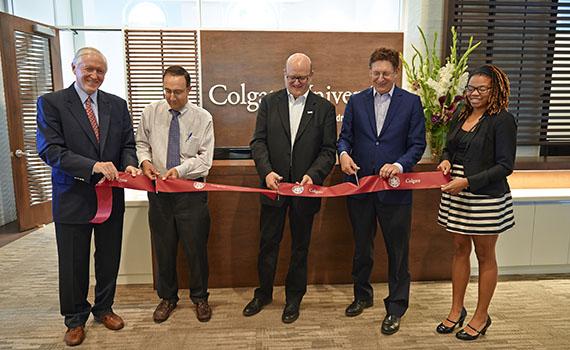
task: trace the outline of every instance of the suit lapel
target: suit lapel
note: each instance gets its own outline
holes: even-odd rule
[[[365,93],[366,101],[365,105],[366,109],[366,113],[368,117],[372,130],[373,130],[374,138],[378,135],[374,107],[374,92],[373,88],[370,88],[368,92]]]
[[[104,93],[99,90],[98,93],[98,107],[99,129],[100,151],[102,155],[104,149],[109,129],[110,119],[110,106],[108,101]]]
[[[282,93],[280,93],[279,97],[278,108],[279,116],[284,129],[288,139],[290,140],[291,138],[290,124],[289,117],[289,113],[288,98],[287,91],[285,88]]]
[[[381,132],[379,136],[380,138],[385,132],[390,124],[396,117],[398,113],[401,103],[402,90],[395,85],[394,90],[386,116]]]
[[[309,123],[312,117],[314,117],[316,112],[316,103],[317,101],[313,93],[309,91],[305,104],[303,112],[295,139],[295,143],[297,142]]]
[[[84,106],[83,106],[79,96],[75,90],[73,83],[67,90],[67,104],[70,111],[73,116],[77,121],[81,128],[87,135],[92,144],[99,150],[99,144],[96,139],[95,134],[88,119]]]

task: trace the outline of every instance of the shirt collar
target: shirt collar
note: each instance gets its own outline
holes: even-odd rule
[[[182,116],[185,112],[189,110],[189,106],[190,102],[188,101],[184,107],[177,112],[181,113],[178,115]],[[170,112],[172,109],[166,100],[165,98],[164,101],[165,105],[166,103],[167,109],[168,110],[170,114]]]
[[[287,90],[288,98],[290,102],[294,102],[298,99],[300,99],[302,98],[301,102],[304,102],[304,99],[305,101],[308,95],[310,90],[307,90],[304,94],[300,96],[296,99],[294,97],[289,91],[290,90]]]
[[[372,90],[373,89],[374,98],[375,97],[378,95],[383,96],[381,95],[386,95],[386,94],[391,98],[393,94],[395,88],[395,84],[393,84],[392,87],[389,92],[388,92],[384,94],[380,94],[373,86]]]
[[[83,105],[86,101],[88,97],[91,97],[92,103],[93,104],[97,105],[97,101],[98,91],[97,89],[93,94],[89,95],[79,86],[77,82],[75,82],[74,85],[74,87],[78,94]]]

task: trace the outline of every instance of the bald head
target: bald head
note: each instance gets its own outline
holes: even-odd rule
[[[284,71],[285,79],[285,83],[288,91],[296,98],[306,93],[309,88],[312,75],[312,64],[310,58],[306,55],[302,53],[294,53],[287,59]]]
[[[302,53],[295,53],[288,57],[288,58],[286,62],[286,66],[285,69],[293,68],[294,67],[307,69],[312,72],[312,64],[310,58],[306,55]]]

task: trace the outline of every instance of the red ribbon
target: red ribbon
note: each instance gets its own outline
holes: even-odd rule
[[[410,190],[439,188],[450,181],[450,177],[439,171],[433,172],[419,172],[398,174],[388,179],[383,178],[377,175],[369,176],[359,179],[360,186],[347,182],[332,186],[304,185],[288,183],[280,183],[277,191],[266,189],[216,184],[180,179],[170,179],[164,180],[157,178],[155,186],[146,176],[138,176],[134,177],[126,173],[120,173],[119,178],[113,181],[104,181],[96,186],[98,209],[96,214],[91,223],[101,223],[109,218],[112,208],[112,187],[128,188],[153,192],[217,192],[224,191],[237,192],[260,193],[265,195],[272,199],[282,196],[310,197],[314,198],[347,196],[389,190]]]
[[[156,192],[152,181],[145,176],[138,176],[134,177],[130,174],[121,172],[118,179],[112,181],[106,180],[96,185],[96,191],[98,207],[96,214],[90,222],[96,224],[104,223],[110,216],[112,209],[112,187],[127,188],[141,190],[149,192]]]

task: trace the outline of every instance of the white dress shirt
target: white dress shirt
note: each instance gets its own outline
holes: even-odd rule
[[[293,95],[288,92],[289,119],[290,123],[291,139],[291,150],[293,147],[300,123],[308,94],[309,90],[301,96],[295,99]]]

